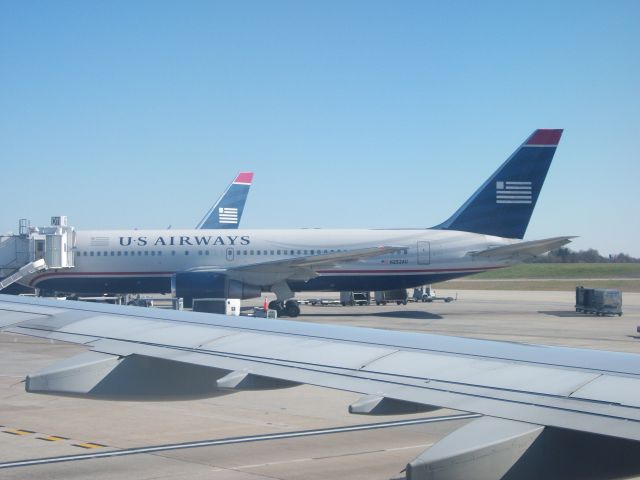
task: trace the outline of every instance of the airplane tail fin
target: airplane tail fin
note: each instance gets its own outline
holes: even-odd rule
[[[253,176],[253,172],[240,172],[235,179],[229,186],[196,227],[198,229],[233,229],[238,228],[241,218],[248,193],[251,186]]]
[[[509,238],[523,239],[525,233],[562,133],[562,129],[540,129],[535,131],[462,206],[447,220],[433,228],[438,229],[463,231]]]

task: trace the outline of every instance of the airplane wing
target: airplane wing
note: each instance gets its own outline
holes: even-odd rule
[[[273,261],[227,268],[223,270],[218,268],[198,267],[189,271],[224,271],[229,278],[257,284],[273,282],[282,279],[302,279],[306,280],[315,277],[317,269],[332,267],[345,262],[353,262],[406,250],[407,246],[376,246],[330,253],[321,253],[299,257],[281,259]]]
[[[565,236],[563,237],[555,237],[547,239],[521,242],[515,243],[510,245],[491,248],[481,251],[471,253],[471,256],[496,259],[502,259],[511,258],[516,259],[535,256],[552,250],[558,248],[571,242],[576,236]]]
[[[16,297],[0,294],[0,329],[10,332],[86,345],[88,351],[28,376],[25,384],[29,392],[108,398],[152,399],[218,395],[236,391],[290,387],[302,383],[360,393],[366,396],[349,407],[354,414],[396,413],[442,407],[484,415],[445,437],[407,465],[408,479],[501,478],[609,478],[640,473],[640,355],[564,348],[278,320],[229,317],[221,315]]]

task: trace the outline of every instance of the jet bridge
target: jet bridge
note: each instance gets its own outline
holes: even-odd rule
[[[20,219],[19,224],[19,234],[0,235],[0,291],[24,277],[45,269],[65,269],[74,267],[75,229],[67,224],[67,216],[53,216],[51,220],[51,225],[44,227],[32,227],[27,219]]]

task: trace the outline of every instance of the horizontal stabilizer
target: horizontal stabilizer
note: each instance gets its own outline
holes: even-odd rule
[[[560,247],[569,243],[576,236],[567,236],[563,237],[557,237],[546,239],[522,242],[515,243],[507,246],[503,246],[472,253],[470,254],[475,257],[498,259],[530,257],[542,254]]]

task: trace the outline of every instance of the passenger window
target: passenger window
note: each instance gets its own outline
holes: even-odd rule
[[[149,251],[145,250],[144,253],[145,256],[148,256],[149,255]]]
[[[208,255],[211,253],[207,250],[206,252],[205,250],[205,254]]]
[[[99,251],[97,252],[96,253],[97,256],[101,256],[101,252]]]
[[[201,250],[199,250],[198,253],[198,255],[202,256],[203,255],[203,251]]]
[[[117,253],[117,256],[121,256],[122,254],[121,250],[120,252],[119,250]]]
[[[189,251],[187,250],[185,250],[185,255],[189,255]]]
[[[115,256],[115,252],[113,251],[111,251],[110,254],[110,256]]]
[[[264,255],[268,255],[268,251],[266,250],[264,250],[263,253]]]
[[[171,253],[172,256],[175,256],[176,254],[176,253],[174,249]]]
[[[260,249],[259,251],[258,249],[256,252],[257,255],[260,255],[261,253]]]
[[[128,251],[124,251],[124,256],[128,256]]]
[[[155,253],[155,251],[151,251],[151,256],[155,256],[156,251]]]

